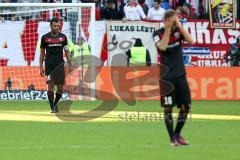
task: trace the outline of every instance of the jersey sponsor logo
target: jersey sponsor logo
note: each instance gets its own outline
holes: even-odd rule
[[[175,32],[174,35],[178,40],[180,37],[180,33],[179,32]]]
[[[61,44],[49,44],[48,47],[61,47],[63,45]]]

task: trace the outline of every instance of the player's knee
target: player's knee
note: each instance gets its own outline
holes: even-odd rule
[[[53,91],[54,90],[54,86],[52,85],[48,85],[47,89],[49,90],[47,91]]]
[[[164,109],[164,113],[172,113],[172,107],[165,107]]]
[[[189,113],[191,106],[189,105],[181,105],[180,110],[180,112],[185,113]]]
[[[62,94],[63,90],[63,87],[61,86],[57,86],[57,92],[58,94]]]
[[[61,90],[57,90],[58,95],[59,94],[62,94],[64,92]]]

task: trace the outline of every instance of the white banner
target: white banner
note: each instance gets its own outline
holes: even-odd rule
[[[155,46],[155,44],[152,37],[154,31],[159,28],[160,23],[153,23],[137,21],[133,22],[127,22],[123,23],[122,21],[108,21],[106,25],[107,29],[107,37],[108,41],[107,45],[108,49],[108,65],[118,65],[125,64],[124,62],[120,62],[120,58],[117,64],[112,64],[116,62],[117,61],[113,62],[113,57],[116,55],[121,55],[125,56],[126,51],[131,48],[134,45],[136,37],[141,39],[143,44],[148,50],[150,54],[152,64],[156,64],[157,62],[157,50]]]
[[[50,26],[49,22],[40,22],[35,24],[37,28],[34,30],[32,26],[26,29],[26,25],[25,21],[18,21],[14,22],[10,21],[6,21],[4,22],[0,22],[0,62],[5,61],[7,62],[6,66],[39,66],[39,55],[40,48],[39,48],[41,36],[46,33],[50,31]],[[94,39],[98,42],[103,42],[102,41],[105,30],[105,22],[96,22],[96,32],[97,36],[93,37],[93,36],[89,30],[89,43],[92,48],[92,43]],[[64,22],[62,27],[62,31],[67,37],[71,38],[70,31],[70,26],[68,22]],[[98,43],[95,47],[96,52],[91,54],[98,57],[100,56],[101,45]],[[31,43],[26,45],[25,46],[25,54],[24,49],[22,42],[24,38],[26,39],[27,43]],[[32,46],[34,41],[38,41],[38,44],[36,46]],[[26,53],[26,50],[31,50],[31,53]],[[84,32],[80,33],[85,38]],[[1,67],[6,65],[0,64]],[[24,33],[25,37],[21,37]],[[76,30],[79,31],[78,27]],[[77,35],[79,34],[77,31]]]
[[[124,54],[134,42],[134,38],[141,38],[145,47],[147,47],[151,56],[152,63],[156,63],[157,59],[157,52],[152,37],[153,28],[158,28],[163,25],[163,23],[137,22],[138,21],[128,22],[117,21],[107,22],[107,27],[106,29],[105,21],[97,21],[95,26],[96,32],[96,36],[93,38],[90,31],[89,43],[90,47],[94,38],[96,42],[95,51],[94,56],[100,57],[103,46],[103,38],[107,28],[108,39],[108,49],[110,49],[108,56],[108,65],[110,65],[112,60],[112,56],[118,54]],[[231,47],[231,44],[236,43],[236,38],[240,36],[240,26],[238,20],[236,24],[236,29],[213,29],[209,28],[210,22],[206,20],[191,21],[183,24],[185,28],[189,31],[196,43],[193,47],[203,47],[210,50],[210,55],[204,55],[201,53],[198,55],[188,55],[186,62],[190,62],[196,66],[226,66],[226,63],[218,60],[219,58],[215,62],[216,58],[215,53],[221,53],[221,57],[224,57]],[[25,27],[25,22],[14,22],[7,21],[3,22],[0,22],[0,66],[26,66],[29,64],[26,60],[26,54],[24,55],[22,44],[22,39],[21,35],[23,34]],[[29,34],[30,42],[36,34],[39,42],[42,35],[50,31],[49,22],[39,22],[39,23],[33,37]],[[30,66],[39,66],[39,49],[36,47],[31,55],[30,62],[31,60]],[[70,38],[70,30],[69,23],[64,22],[62,31]],[[194,63],[199,60],[200,62]],[[6,65],[2,64],[6,62]]]

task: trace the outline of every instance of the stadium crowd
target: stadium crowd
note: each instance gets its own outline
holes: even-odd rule
[[[176,10],[183,21],[194,19],[209,19],[209,9],[208,5],[209,5],[207,0],[0,0],[1,3],[91,3],[96,3],[96,20],[121,20],[119,19],[128,20],[162,20],[163,15],[165,11],[171,8]],[[0,16],[2,21],[7,20],[15,20],[18,18],[14,15],[8,16]],[[236,1],[237,5],[236,6],[240,9],[240,2]],[[240,12],[237,12],[237,19],[240,19]],[[60,10],[59,13],[64,18],[64,14]],[[9,8],[4,11],[0,11],[0,13],[6,12]]]

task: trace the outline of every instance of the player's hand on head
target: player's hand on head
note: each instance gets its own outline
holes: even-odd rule
[[[180,21],[178,16],[176,16],[178,15],[174,16],[175,24],[176,22],[177,27],[181,27],[182,25]]]
[[[171,17],[166,19],[164,25],[166,30],[167,29],[171,29],[173,27],[174,21],[175,23],[174,17]]]

